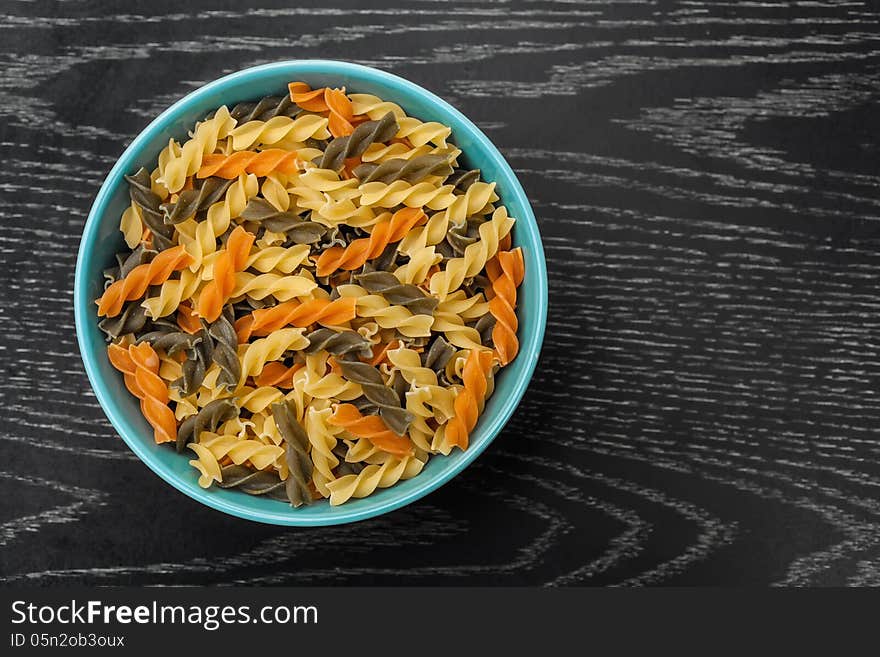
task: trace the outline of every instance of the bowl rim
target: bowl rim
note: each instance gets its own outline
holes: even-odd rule
[[[168,484],[189,497],[213,509],[247,520],[285,526],[327,526],[354,522],[378,516],[403,507],[429,494],[452,479],[473,462],[497,436],[515,411],[531,380],[541,351],[547,318],[548,282],[542,240],[531,205],[515,173],[499,150],[475,124],[456,108],[426,89],[400,76],[375,68],[338,60],[320,59],[293,59],[245,68],[216,79],[190,92],[165,109],[137,135],[119,157],[102,183],[85,222],[77,255],[74,284],[74,313],[78,347],[92,389],[103,411],[118,434],[139,459]],[[101,376],[95,351],[86,343],[84,323],[94,321],[88,311],[92,300],[87,297],[86,264],[87,250],[96,240],[98,228],[111,197],[110,187],[126,173],[141,150],[155,135],[201,98],[223,90],[230,83],[254,76],[289,71],[294,75],[307,75],[316,73],[296,69],[315,69],[323,73],[373,81],[406,95],[421,97],[433,103],[440,113],[453,117],[468,130],[478,149],[487,153],[509,182],[505,195],[514,198],[523,211],[517,218],[517,225],[530,233],[530,247],[535,249],[537,292],[536,306],[537,330],[522,338],[518,358],[528,359],[523,375],[513,381],[513,388],[493,417],[480,420],[490,422],[483,429],[487,437],[482,444],[471,446],[452,467],[442,471],[408,493],[398,495],[381,504],[362,509],[347,509],[345,505],[329,507],[327,514],[298,516],[287,507],[276,512],[250,508],[233,503],[207,489],[185,487],[179,476],[169,470],[143,446],[137,436],[130,436],[122,412],[109,395],[109,385]]]

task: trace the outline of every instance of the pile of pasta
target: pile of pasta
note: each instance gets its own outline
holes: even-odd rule
[[[499,200],[493,183],[480,180],[480,170],[461,169],[449,126],[408,117],[400,106],[369,95],[293,82],[287,94],[217,109],[194,127],[184,143],[171,140],[158,157],[157,167],[127,176],[131,202],[119,222],[127,248],[105,272],[106,284],[97,302],[100,328],[108,335],[108,355],[152,427],[156,442],[191,450],[199,484],[277,498],[297,507],[327,497],[333,506],[418,475],[431,456],[465,449],[493,387],[495,374],[518,354],[516,296],[524,274],[523,252],[510,246],[513,220]]]

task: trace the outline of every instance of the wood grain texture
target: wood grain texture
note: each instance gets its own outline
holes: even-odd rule
[[[14,2],[0,2],[0,304],[3,426],[0,430],[0,576],[5,583],[280,584],[719,585],[723,584],[880,585],[880,293],[880,186],[877,131],[880,94],[880,7],[874,2],[655,2],[603,1],[340,3],[236,3]],[[551,300],[545,348],[533,382],[517,414],[489,450],[460,477],[415,505],[369,522],[328,529],[281,529],[228,518],[180,495],[148,471],[113,432],[92,395],[76,350],[71,302],[75,256],[84,219],[102,180],[126,144],[165,106],[205,82],[247,65],[308,56],[346,59],[400,73],[453,102],[488,133],[518,172],[539,218],[548,260]]]

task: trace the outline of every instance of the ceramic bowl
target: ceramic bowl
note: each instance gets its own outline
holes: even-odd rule
[[[76,267],[74,294],[76,332],[85,368],[98,401],[120,436],[143,462],[173,487],[210,507],[248,520],[292,526],[321,526],[358,521],[392,511],[418,499],[452,479],[483,452],[513,414],[528,385],[537,362],[545,328],[548,295],[546,269],[540,234],[530,204],[513,171],[491,141],[465,116],[434,94],[407,80],[379,70],[343,62],[320,60],[293,60],[245,69],[204,85],[167,109],[142,131],[120,157],[102,185],[85,224]],[[467,168],[480,168],[484,180],[497,182],[496,191],[516,221],[512,243],[523,248],[526,274],[518,295],[520,353],[514,361],[498,373],[495,390],[470,438],[469,448],[446,457],[435,455],[417,477],[335,507],[324,501],[296,509],[280,501],[253,496],[233,490],[203,489],[197,483],[197,472],[187,463],[194,456],[177,453],[166,445],[155,445],[151,428],[141,414],[138,401],[126,390],[121,375],[109,363],[104,336],[99,329],[94,301],[102,292],[102,270],[114,263],[114,254],[125,247],[118,226],[120,215],[130,202],[124,176],[144,166],[153,169],[159,152],[172,137],[182,142],[195,122],[219,106],[286,93],[288,81],[304,80],[314,88],[345,86],[350,93],[369,93],[398,104],[410,115],[425,121],[438,121],[452,128],[451,140],[464,152],[460,160]]]

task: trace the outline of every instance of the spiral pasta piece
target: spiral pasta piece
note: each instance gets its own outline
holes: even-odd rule
[[[239,354],[241,364],[239,386],[243,385],[248,376],[259,376],[267,362],[279,360],[285,352],[293,350],[301,350],[308,346],[308,340],[304,337],[302,329],[289,328],[279,330],[268,336],[257,340],[243,347]]]
[[[448,423],[446,427],[445,436],[451,445],[457,446],[463,450],[467,449],[470,433],[475,426],[487,392],[487,374],[491,367],[492,359],[492,354],[488,351],[474,349],[470,351],[462,373],[463,387],[459,392],[454,403],[455,415]]]
[[[324,227],[313,222],[306,221],[294,210],[290,210],[290,196],[282,185],[283,194],[279,194],[278,199],[271,202],[260,198],[251,199],[241,214],[242,221],[256,223],[268,231],[257,244],[269,242],[269,231],[273,231],[271,237],[282,243],[288,239],[300,245],[310,244],[318,241],[327,232]],[[275,185],[280,183],[274,182],[271,194],[276,194]],[[283,206],[282,210],[276,209],[275,202]],[[267,195],[265,182],[262,194]],[[283,204],[280,199],[287,199]]]
[[[181,363],[176,363],[179,375],[169,376],[171,388],[178,394],[171,397],[176,401],[180,401],[183,396],[196,394],[203,383],[209,367],[214,346],[204,331],[199,331],[196,335],[198,340],[193,347],[185,352],[186,360]],[[175,407],[175,413],[178,420],[182,417],[179,411],[181,406]],[[160,375],[166,378],[164,374],[160,369]]]
[[[207,447],[196,443],[192,443],[187,446],[196,453],[197,458],[189,461],[189,464],[200,472],[198,480],[199,487],[208,488],[215,482],[222,482],[223,478],[221,467],[218,461]]]
[[[302,366],[301,362],[288,367],[280,362],[273,362],[267,364],[259,375],[254,379],[256,386],[269,386],[284,389],[289,389],[294,387],[293,376]]]
[[[167,385],[159,376],[160,359],[152,347],[147,342],[128,347],[130,358],[135,367],[134,378],[138,389],[141,393],[141,407],[143,414],[154,430],[154,439],[157,444],[174,441],[176,437],[177,424],[172,409],[168,406],[169,398]]]
[[[234,151],[240,151],[265,145],[272,146],[283,140],[289,140],[295,142],[304,142],[309,139],[317,139],[321,140],[329,138],[330,134],[327,129],[328,119],[317,115],[310,114],[299,116],[294,119],[284,116],[277,116],[265,121],[252,121],[238,125],[230,134]]]
[[[326,372],[328,358],[327,355],[314,354],[307,357],[305,367],[295,375],[294,383],[301,383],[301,389],[307,395],[315,399],[325,400],[336,399],[343,401],[350,401],[362,395],[363,391],[358,383],[347,380],[334,371]]]
[[[451,128],[435,122],[424,123],[415,118],[407,116],[405,112],[400,106],[369,94],[351,94],[350,98],[355,115],[366,115],[375,120],[384,114],[391,113],[397,118],[400,128],[395,137],[399,139],[408,138],[414,145],[419,146],[429,142],[433,142],[439,145],[445,145],[445,140],[451,133]]]
[[[244,269],[254,269],[262,273],[278,272],[288,274],[292,272],[305,263],[310,253],[310,247],[306,244],[298,244],[288,247],[271,247],[261,248],[249,256]]]
[[[258,120],[267,121],[277,116],[295,117],[300,111],[287,94],[283,96],[267,96],[256,102],[243,102],[234,106],[230,113],[233,118],[240,124]]]
[[[242,174],[228,189],[224,198],[208,208],[205,221],[197,222],[191,219],[178,224],[179,241],[193,258],[190,268],[194,271],[202,267],[205,259],[217,251],[217,241],[228,229],[232,220],[242,214],[250,199],[259,194],[259,184],[256,176],[252,174]]]
[[[191,334],[198,333],[202,328],[201,323],[197,315],[196,316],[189,301],[184,302],[182,301],[178,306],[176,318],[177,323],[181,330]]]
[[[290,208],[290,196],[286,189],[288,177],[278,173],[270,173],[265,179],[261,187],[262,198],[255,201],[256,205],[249,205],[243,214],[243,219],[261,221],[265,218],[285,212]],[[254,213],[253,217],[245,216],[249,213]]]
[[[143,333],[136,338],[135,343],[148,342],[155,350],[163,352],[167,356],[171,357],[194,348],[203,339],[199,336],[180,331],[176,324],[169,322],[157,323],[153,324],[155,330]]]
[[[214,383],[218,390],[233,389],[237,386],[240,376],[240,365],[238,357],[238,340],[232,320],[235,311],[228,305],[219,317],[208,327],[207,332],[211,342],[211,349],[210,358],[216,365],[218,369]]]
[[[402,406],[400,397],[396,391],[387,385],[381,373],[373,366],[367,363],[343,360],[338,363],[341,373],[346,380],[360,385],[365,398],[378,409],[380,417],[391,430],[399,436],[405,435],[413,418]]]
[[[442,260],[443,256],[437,252],[434,246],[428,246],[408,252],[409,261],[393,270],[393,274],[401,284],[419,285],[423,283],[433,271],[436,271],[436,267]]]
[[[423,469],[425,463],[415,458],[411,456],[403,458],[390,458],[380,465],[368,465],[358,474],[346,475],[328,483],[327,487],[330,492],[330,504],[334,506],[342,504],[352,498],[361,498],[370,495],[378,488],[387,488],[402,480],[414,477]]]
[[[402,284],[393,273],[382,271],[375,271],[358,275],[354,278],[357,283],[372,293],[380,294],[391,303],[404,307],[414,314],[431,315],[438,305],[438,300],[426,295],[418,286],[407,284]]]
[[[381,163],[394,159],[411,160],[418,157],[427,156],[442,156],[450,165],[455,166],[462,151],[451,144],[441,147],[436,147],[429,144],[415,147],[407,140],[397,140],[387,144],[381,143],[375,143],[369,146],[360,157],[362,163]]]
[[[313,190],[319,192],[337,192],[343,190],[351,190],[357,187],[356,181],[342,179],[337,171],[323,168],[312,168],[295,176],[291,176],[288,181],[287,190],[290,194],[304,196],[308,193],[304,190]],[[358,197],[356,191],[353,196],[354,198]]]
[[[365,227],[373,225],[382,217],[372,208],[368,206],[362,206],[347,198],[335,199],[328,193],[326,202],[314,205],[311,217],[313,222],[317,222],[329,227],[334,227],[344,224],[350,226]]]
[[[412,454],[412,442],[407,436],[401,436],[392,431],[379,416],[364,416],[353,404],[339,404],[328,420],[329,425],[343,428],[349,433],[355,436],[367,439],[374,445],[387,453],[402,456]]]
[[[329,112],[329,129],[333,137],[340,137],[352,134],[354,127],[352,123],[354,116],[352,104],[346,95],[344,89],[337,89],[325,88],[324,95],[324,99]]]
[[[126,303],[120,314],[113,318],[105,318],[98,323],[98,328],[106,334],[111,339],[116,339],[124,335],[141,331],[145,326],[148,320],[144,309],[138,306],[136,302]]]
[[[235,277],[235,285],[231,294],[233,298],[248,296],[254,299],[260,300],[272,295],[279,301],[286,301],[296,297],[303,297],[312,292],[318,286],[313,280],[299,275],[287,275],[270,273],[255,275],[248,272],[238,272]]]
[[[313,90],[307,83],[300,81],[288,83],[288,90],[290,99],[304,110],[314,112],[323,112],[328,110],[325,98],[325,88]]]
[[[177,429],[176,448],[181,454],[189,443],[198,441],[203,432],[214,432],[224,423],[234,419],[238,414],[239,410],[233,398],[224,397],[203,403],[206,400],[199,400],[198,406],[202,406],[195,413],[185,418]]]
[[[387,353],[389,361],[400,373],[404,378],[408,384],[422,386],[437,386],[438,382],[437,375],[435,371],[422,365],[420,355],[414,350],[402,346],[395,349],[390,349]]]
[[[343,437],[344,443],[344,453],[341,447],[337,447],[337,453],[342,459],[342,464],[337,469],[337,477],[359,472],[368,464],[380,464],[387,460],[389,455],[374,445],[368,439],[354,437],[349,434]]]
[[[404,307],[392,304],[380,295],[369,294],[367,290],[357,285],[341,285],[336,288],[341,297],[354,297],[357,305],[357,316],[374,319],[381,328],[394,329],[406,337],[429,337],[434,318],[428,315],[416,315]]]
[[[311,222],[316,222],[331,227],[344,223],[354,226],[368,226],[374,224],[378,219],[374,210],[367,206],[361,206],[355,202],[360,195],[356,180],[343,180],[337,172],[325,169],[313,168],[299,175],[291,176],[286,187],[290,202],[288,211],[300,213],[311,210]]]
[[[108,347],[108,357],[113,367],[122,373],[126,387],[136,398],[142,399],[143,394],[135,378],[136,367],[129,352],[128,347],[118,344],[110,344]]]
[[[435,432],[428,424],[428,420],[433,419],[434,413],[428,408],[427,403],[431,398],[430,390],[426,387],[415,386],[412,390],[405,393],[405,408],[414,417],[409,432],[410,438],[415,446],[424,452],[430,452],[432,440]]]
[[[309,341],[309,346],[305,349],[305,353],[312,354],[322,351],[338,356],[347,354],[370,353],[371,343],[369,339],[357,332],[349,330],[335,331],[328,328],[320,328],[306,335]]]
[[[381,343],[374,345],[372,350],[371,359],[365,362],[371,365],[376,366],[381,364],[388,359],[387,358],[388,351],[396,348],[400,346],[400,341],[395,339],[383,344]]]
[[[480,332],[476,328],[465,325],[461,318],[453,315],[442,315],[435,317],[434,330],[443,333],[449,342],[457,347],[464,349],[479,349],[483,346]]]
[[[127,246],[132,249],[136,248],[140,243],[145,228],[141,214],[140,208],[132,201],[129,206],[123,213],[120,220],[119,228],[121,233]]]
[[[428,453],[442,453],[448,455],[452,450],[445,436],[447,421],[454,416],[454,404],[459,387],[425,386],[414,384],[406,394],[406,407],[415,417],[409,433],[414,444],[422,451]],[[432,426],[427,423],[433,421]]]
[[[255,388],[244,386],[236,391],[239,406],[252,413],[259,413],[264,411],[272,404],[284,398],[284,393],[276,387],[270,386],[263,386]]]
[[[489,302],[489,310],[496,319],[492,334],[492,340],[501,365],[506,365],[516,357],[519,345],[516,335],[518,320],[515,312],[517,289],[524,277],[524,262],[521,248],[499,252],[487,265],[487,272],[492,285],[494,296]]]
[[[308,409],[305,420],[305,426],[311,447],[310,455],[315,469],[313,475],[317,490],[325,497],[330,497],[330,491],[326,486],[336,478],[333,471],[339,464],[339,460],[333,451],[336,447],[338,442],[337,436],[344,429],[330,425],[328,421],[333,411],[329,408],[313,408]]]
[[[388,113],[378,120],[365,122],[357,126],[350,135],[338,137],[330,142],[320,160],[318,167],[338,171],[342,168],[345,160],[360,156],[371,143],[378,142],[385,142],[394,137],[398,128],[397,121],[392,113]]]
[[[206,178],[212,176],[228,179],[236,178],[243,173],[249,173],[262,177],[274,172],[290,174],[298,170],[298,153],[282,149],[271,148],[261,151],[236,151],[229,155],[217,154],[206,155],[202,160],[202,164],[196,175],[200,178]]]
[[[235,288],[235,273],[245,268],[255,236],[239,226],[234,229],[229,238],[225,250],[221,252],[214,265],[213,272],[213,279],[205,286],[200,295],[198,305],[198,315],[209,322],[213,322],[219,317],[223,307]]]
[[[343,180],[336,172],[324,169],[311,169],[302,174],[290,177],[286,188],[291,204],[290,208],[297,212],[312,211],[311,219],[329,226],[333,226],[352,216],[366,213],[368,219],[375,215],[370,208],[361,209],[355,202],[360,194],[355,180]]]
[[[162,209],[165,214],[164,220],[165,224],[177,224],[195,216],[197,213],[205,211],[215,203],[222,201],[233,181],[216,178],[206,178],[197,189],[186,190],[179,193],[176,201],[162,205]]]
[[[462,258],[454,258],[447,261],[445,269],[434,274],[430,280],[430,291],[442,301],[452,292],[458,289],[466,278],[470,278],[484,269],[488,260],[495,255],[498,249],[499,240],[508,234],[515,220],[508,216],[506,209],[502,206],[495,211],[491,220],[484,223],[479,228],[480,240],[468,246]]]
[[[243,440],[233,435],[221,435],[204,432],[200,438],[199,444],[205,447],[218,462],[227,456],[236,466],[248,462],[258,470],[262,470],[272,465],[285,452],[282,448],[271,445],[266,445],[256,440]]]
[[[421,182],[413,185],[402,180],[398,180],[388,184],[377,182],[369,182],[360,186],[360,204],[385,208],[392,208],[399,205],[404,205],[411,208],[419,208],[426,207],[433,210],[440,210],[448,207],[457,199],[450,184],[439,187],[427,182]]]
[[[146,169],[142,168],[132,176],[125,176],[125,180],[129,183],[129,193],[132,205],[136,210],[137,216],[145,227],[149,229],[153,246],[160,251],[168,248],[172,245],[173,227],[165,224],[163,214],[160,210],[162,198],[153,191],[151,178]]]
[[[439,386],[436,372],[422,365],[422,361],[418,353],[411,349],[402,347],[388,351],[388,359],[410,386],[410,390],[405,393],[406,408],[414,417],[409,433],[410,437],[415,445],[426,452],[436,451],[438,442],[437,429],[431,429],[426,420],[433,419],[438,425],[442,425],[455,415],[454,404],[458,387],[448,387]]]
[[[236,487],[252,494],[268,494],[274,487],[283,489],[284,484],[277,479],[271,488],[246,488],[247,481],[266,473],[261,470],[243,469],[232,471],[236,466],[220,467],[220,459],[227,459],[234,462],[244,455],[252,455],[253,459],[242,459],[241,464],[246,462],[257,468],[254,462],[263,462],[278,452],[283,453],[283,449],[273,446],[268,446],[253,440],[241,440],[234,436],[210,434],[204,443],[191,443],[188,447],[196,453],[197,458],[188,462],[201,473],[198,482],[201,487],[208,488],[215,482],[225,488]]]
[[[355,240],[346,247],[335,246],[324,251],[317,260],[317,275],[326,276],[339,269],[351,271],[360,267],[368,260],[378,257],[390,243],[398,242],[415,226],[426,221],[427,217],[420,208],[404,208],[394,213],[388,220],[378,222],[374,225],[369,237]]]
[[[460,348],[467,349],[483,349],[481,334],[476,328],[465,324],[465,320],[472,320],[483,316],[491,310],[481,294],[469,297],[460,290],[450,294],[444,301],[439,303],[434,314],[434,323],[432,330],[439,332],[443,332],[450,343]]]
[[[355,115],[365,114],[372,119],[376,119],[385,114],[391,113],[396,117],[400,125],[400,129],[395,136],[399,139],[408,138],[416,147],[429,142],[445,145],[447,139],[453,130],[439,122],[423,123],[414,117],[409,117],[400,105],[386,101],[370,94],[350,94],[350,98]]]
[[[205,157],[214,152],[220,139],[225,138],[236,125],[236,121],[231,116],[226,106],[222,106],[211,119],[198,124],[191,139],[182,145],[177,153],[168,157],[164,164],[160,155],[160,175],[158,180],[171,194],[180,191],[183,187],[187,177],[196,174],[199,170]],[[173,152],[169,144],[168,152]]]
[[[417,147],[429,143],[442,147],[446,146],[446,139],[451,135],[451,128],[440,123],[436,122],[424,122],[412,117],[407,117],[398,120],[398,133],[394,136],[398,139],[408,139],[410,143]]]
[[[221,424],[215,432],[220,435],[232,436],[241,440],[249,439],[255,425],[251,420],[239,416],[231,419]]]
[[[453,193],[453,199],[443,211],[433,214],[425,225],[416,228],[402,240],[399,249],[403,253],[413,257],[417,251],[426,247],[439,244],[445,240],[449,233],[450,225],[462,225],[468,217],[480,214],[487,208],[491,207],[491,203],[497,199],[494,183],[474,183],[462,194]]]
[[[376,120],[389,113],[393,114],[398,119],[403,119],[407,116],[404,110],[398,105],[392,102],[386,101],[376,96],[369,94],[349,94],[349,98],[352,104],[353,111],[356,116],[365,115],[372,119]]]
[[[308,374],[305,363],[292,376],[293,388],[285,396],[286,402],[293,405],[296,418],[300,421],[305,415],[306,409],[314,403],[320,404],[320,401],[316,402],[314,398],[305,390],[304,382]]]
[[[430,176],[445,177],[453,171],[447,157],[440,155],[431,155],[427,154],[410,159],[394,158],[386,160],[380,164],[364,163],[356,167],[353,171],[354,175],[363,183],[374,182],[380,182],[388,184],[397,180],[402,180],[411,184],[417,183]]]
[[[311,299],[301,303],[297,301],[288,301],[267,309],[257,310],[252,313],[253,321],[250,327],[252,335],[264,336],[286,326],[307,327],[318,322],[325,326],[340,326],[352,320],[356,315],[356,300],[352,298],[340,298],[332,301],[328,299]]]
[[[313,471],[313,464],[308,454],[309,444],[309,438],[299,421],[297,409],[288,401],[272,405],[272,415],[277,427],[284,439],[286,446],[285,455],[289,473],[287,480],[286,491],[291,504],[295,506],[311,503],[312,497],[309,484]]]
[[[260,496],[283,501],[290,501],[287,482],[281,480],[277,473],[262,471],[257,471],[245,466],[229,465],[221,468],[221,475],[222,481],[217,481],[217,486],[224,489],[234,488],[250,495]],[[189,461],[198,468],[199,461]]]
[[[146,311],[150,318],[155,319],[168,316],[177,310],[184,300],[192,298],[200,288],[202,284],[201,277],[196,273],[188,269],[183,269],[178,279],[167,280],[162,283],[157,296],[145,299],[141,305]]]
[[[184,268],[191,262],[191,258],[182,247],[178,246],[161,252],[150,263],[137,266],[124,278],[111,284],[96,302],[98,306],[98,315],[112,317],[118,315],[122,309],[124,302],[142,297],[150,285],[158,285],[166,281],[173,272]]]

